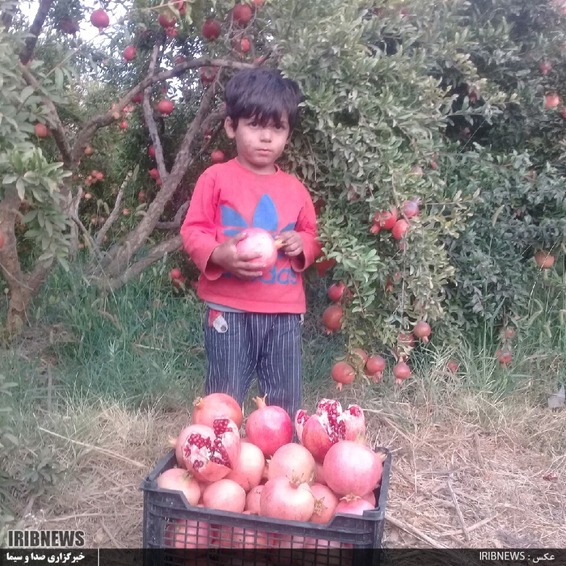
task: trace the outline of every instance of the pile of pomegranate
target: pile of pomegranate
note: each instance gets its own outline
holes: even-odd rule
[[[246,418],[245,426],[241,408],[234,398],[222,393],[214,393],[195,401],[190,425],[184,427],[175,441],[176,467],[164,471],[157,479],[158,487],[182,492],[189,505],[212,509],[278,519],[323,524],[330,522],[336,514],[360,515],[376,506],[375,490],[380,486],[385,455],[372,449],[365,441],[366,426],[363,410],[356,404],[344,409],[337,400],[321,399],[312,415],[302,408],[296,414],[293,422],[289,414],[280,407],[267,405],[264,398],[255,398],[257,408]],[[179,548],[208,548],[212,546],[236,548],[320,548],[321,540],[267,532],[249,532],[239,527],[215,525],[199,520],[174,519],[166,526],[164,546]],[[343,543],[324,540],[328,547],[352,547]],[[300,442],[293,442],[293,429]]]

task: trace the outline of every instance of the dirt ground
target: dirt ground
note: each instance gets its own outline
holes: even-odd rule
[[[477,419],[463,417],[461,411],[446,409],[440,418],[430,407],[415,408],[402,403],[384,409],[365,405],[373,445],[386,446],[393,454],[383,543],[384,547],[459,548],[566,548],[566,492],[565,483],[566,453],[553,453],[552,439],[566,432],[566,414],[542,408],[516,407],[512,414],[495,407],[481,427]],[[126,412],[118,406],[103,407],[89,416],[78,440],[71,433],[60,434],[65,422],[43,422],[40,431],[45,440],[59,446],[62,466],[68,466],[67,476],[57,493],[39,503],[30,500],[20,526],[45,529],[83,529],[89,547],[140,547],[142,543],[143,517],[142,481],[168,449],[168,439],[174,437],[188,421],[188,413],[179,411],[163,414]]]

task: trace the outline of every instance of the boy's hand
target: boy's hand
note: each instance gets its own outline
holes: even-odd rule
[[[224,242],[215,248],[210,257],[210,261],[238,277],[245,280],[250,280],[262,276],[263,272],[264,264],[253,260],[260,256],[257,254],[247,254],[238,252],[236,244],[247,236],[242,232]]]
[[[299,255],[303,252],[303,242],[301,237],[296,231],[290,230],[292,231],[285,231],[278,234],[276,239],[280,242],[280,249],[282,249],[288,257],[295,257]]]

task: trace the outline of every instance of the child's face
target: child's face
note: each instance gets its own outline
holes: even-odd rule
[[[290,133],[288,117],[283,115],[278,126],[271,121],[263,127],[256,118],[240,118],[235,130],[231,118],[227,117],[224,124],[227,135],[231,139],[235,139],[238,153],[237,158],[243,166],[258,174],[271,174],[275,172],[275,162],[283,152]]]

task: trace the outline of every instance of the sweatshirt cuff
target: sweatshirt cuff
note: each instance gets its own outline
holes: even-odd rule
[[[210,258],[216,246],[210,251],[210,253],[208,256],[204,265],[204,269],[202,269],[202,273],[206,279],[210,280],[214,280],[218,279],[223,275],[224,271],[221,267],[213,263]]]

